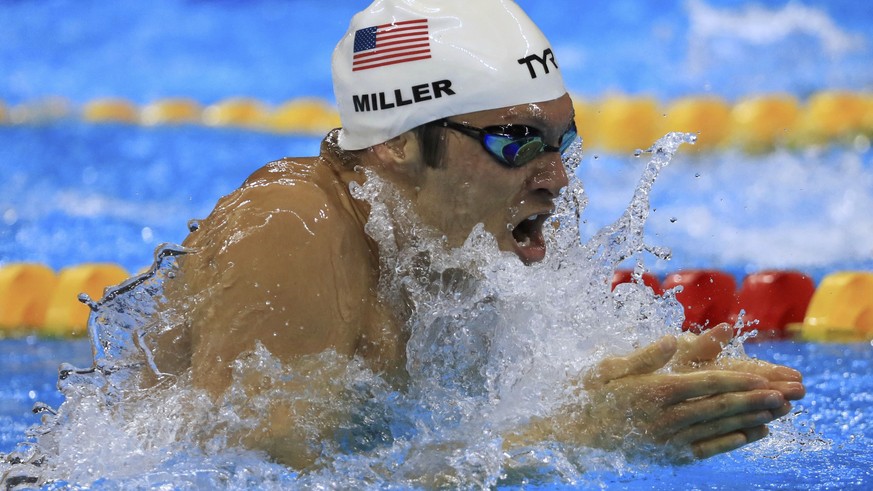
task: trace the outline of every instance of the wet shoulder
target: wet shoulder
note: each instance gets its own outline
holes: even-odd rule
[[[344,192],[338,177],[331,167],[322,159],[314,157],[310,158],[286,158],[268,163],[250,175],[238,191],[248,198],[257,197],[264,206],[275,205],[290,207],[301,207],[307,203],[307,198],[315,198],[322,202],[334,202],[340,193]]]
[[[272,228],[283,223],[282,217],[291,217],[295,220],[321,228],[339,228],[356,227],[356,211],[347,196],[348,190],[332,167],[321,158],[298,158],[277,160],[266,165],[256,171],[236,190],[220,200],[208,218],[201,222],[201,231],[210,231],[209,235],[229,235],[252,226]],[[194,233],[188,242],[197,241],[197,236],[206,234]]]
[[[364,232],[363,216],[355,201],[350,198],[348,188],[331,165],[320,157],[276,160],[253,173],[239,189],[221,199],[214,210],[186,240],[185,245],[200,252],[186,262],[214,265],[226,263],[239,264],[239,255],[252,256],[245,261],[266,260],[266,251],[282,251],[269,258],[275,268],[315,268],[320,261],[337,261],[339,257],[345,268],[357,274],[371,274],[359,268],[372,269],[375,255]]]

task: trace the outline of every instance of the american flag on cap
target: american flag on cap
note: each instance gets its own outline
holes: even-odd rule
[[[353,61],[352,66],[353,71],[363,70],[431,58],[430,49],[430,44],[427,19],[417,19],[363,28],[355,32]]]

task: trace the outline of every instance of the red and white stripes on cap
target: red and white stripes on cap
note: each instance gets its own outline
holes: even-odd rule
[[[369,69],[431,58],[430,51],[430,42],[427,19],[416,19],[358,29],[355,33],[354,50],[352,67],[353,71]]]

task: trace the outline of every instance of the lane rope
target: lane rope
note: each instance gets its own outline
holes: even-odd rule
[[[767,152],[776,148],[799,148],[815,145],[836,144],[847,145],[859,151],[869,150],[873,131],[873,92],[828,90],[815,93],[803,101],[791,95],[778,93],[750,95],[732,103],[713,95],[693,95],[662,103],[649,96],[608,95],[596,101],[574,96],[577,125],[588,149],[612,152],[630,152],[648,145],[669,131],[697,132],[700,138],[690,151],[701,152],[727,148],[738,148],[751,153]],[[341,124],[334,104],[319,98],[299,98],[274,106],[253,98],[240,97],[228,98],[206,106],[191,98],[167,98],[140,105],[124,98],[103,98],[89,101],[78,107],[63,98],[53,97],[9,107],[0,102],[0,124],[15,125],[46,124],[63,120],[76,120],[96,124],[112,123],[151,126],[200,125],[289,134],[319,136]]]
[[[677,286],[684,287],[676,296],[687,312],[683,330],[698,331],[725,322],[736,325],[737,318],[742,309],[745,321],[757,320],[747,328],[759,330],[758,340],[781,339],[796,339],[827,342],[856,342],[873,340],[873,272],[843,271],[829,274],[816,286],[809,275],[795,270],[767,270],[748,274],[739,285],[730,273],[714,269],[685,269],[660,277],[648,272],[640,280],[657,294]],[[66,267],[56,272],[44,264],[19,262],[0,265],[0,337],[34,334],[47,337],[80,337],[85,335],[90,309],[79,300],[79,294],[84,293],[94,300],[101,298],[106,287],[117,285],[132,275],[122,267],[113,263],[86,263]],[[631,270],[617,270],[612,281],[612,287],[635,281]]]

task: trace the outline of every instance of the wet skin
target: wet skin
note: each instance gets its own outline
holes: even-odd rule
[[[413,131],[362,151],[344,152],[324,143],[319,157],[284,159],[257,170],[240,188],[224,198],[183,244],[196,252],[180,258],[180,279],[166,284],[167,307],[184,313],[182,322],[146,343],[151,344],[159,370],[176,375],[191,367],[194,383],[217,397],[231,384],[231,363],[259,342],[284,363],[293,366],[300,356],[333,350],[342,355],[361,357],[373,369],[402,384],[406,337],[402,328],[406,315],[380,303],[376,294],[379,272],[378,248],[364,232],[369,207],[349,196],[349,182],[364,182],[363,167],[394,183],[424,222],[445,234],[450,246],[460,246],[478,222],[494,235],[502,250],[514,252],[525,264],[541,260],[546,252],[541,228],[567,178],[559,153],[544,153],[523,167],[511,169],[498,165],[477,140],[453,131],[445,131],[443,161],[436,168],[425,165]],[[569,405],[556,415],[508,433],[508,446],[547,438],[614,449],[628,422],[625,417],[612,421],[617,400],[650,442],[666,446],[680,446],[703,458],[736,448],[766,435],[766,424],[788,412],[788,401],[804,396],[800,375],[793,370],[761,362],[719,366],[714,362],[728,333],[677,340],[671,337],[623,357],[607,359],[577,384],[591,395],[589,406]],[[554,100],[456,116],[449,119],[479,127],[515,122],[540,128],[548,144],[556,146],[574,117],[569,96]],[[294,406],[278,404],[264,419],[264,432],[243,437],[244,444],[266,450],[277,460],[297,468],[308,466],[318,456],[293,418]],[[320,437],[329,438],[335,420],[321,421]],[[313,389],[338,397],[327,384],[313,383]],[[671,364],[670,374],[660,369]]]
[[[542,231],[543,224],[554,209],[554,200],[569,181],[559,152],[546,152],[520,168],[508,168],[498,164],[494,157],[485,151],[478,140],[454,131],[445,131],[445,159],[435,168],[426,166],[422,161],[417,142],[404,135],[377,150],[385,161],[389,161],[390,178],[399,185],[423,221],[447,236],[449,246],[459,247],[469,235],[474,226],[480,223],[495,237],[501,250],[512,251],[525,263],[539,262],[546,254]],[[573,110],[569,95],[556,100],[495,110],[476,112],[448,119],[476,127],[507,124],[525,124],[542,130],[547,144],[558,146],[562,136],[573,123]]]

